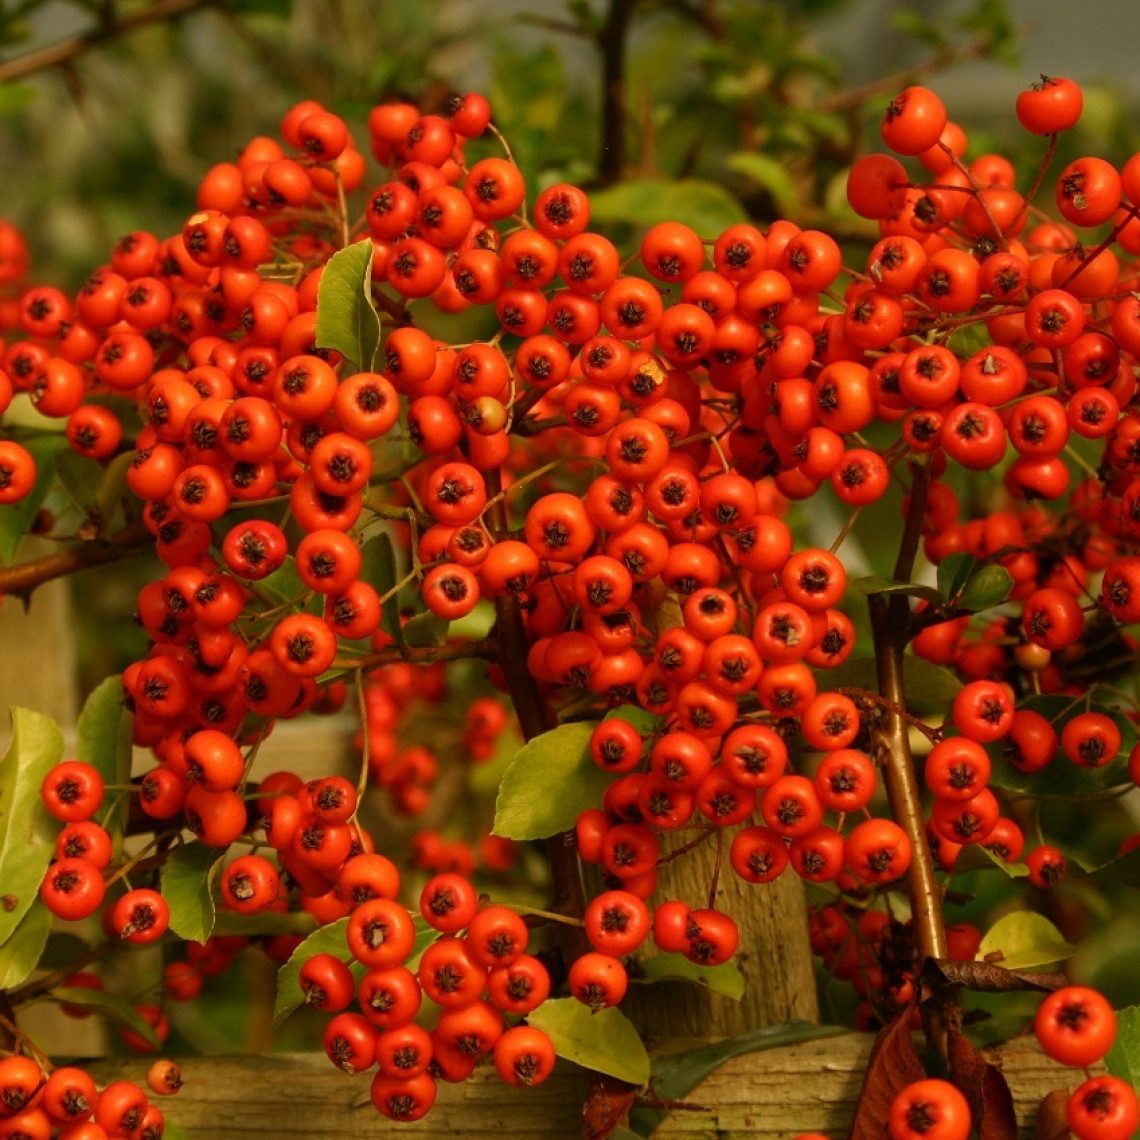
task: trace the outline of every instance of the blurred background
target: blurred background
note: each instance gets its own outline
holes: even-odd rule
[[[0,210],[31,233],[42,278],[77,284],[120,234],[141,226],[164,232],[182,224],[197,180],[212,162],[231,158],[251,135],[274,132],[284,110],[298,98],[314,98],[358,121],[378,99],[401,95],[421,99],[469,88],[487,92],[524,165],[543,182],[558,178],[610,182],[620,177],[702,177],[725,187],[755,215],[843,220],[842,171],[856,153],[875,144],[874,126],[885,100],[912,76],[931,83],[971,135],[971,155],[996,146],[1012,156],[1041,147],[1019,130],[1011,112],[1015,95],[1042,73],[1072,76],[1085,86],[1086,114],[1064,145],[1122,158],[1136,149],[1140,75],[1133,63],[1140,8],[1131,0],[822,0],[531,0],[217,0],[4,0],[0,7]],[[63,65],[41,70],[43,49],[65,42]],[[612,127],[618,102],[622,130]]]

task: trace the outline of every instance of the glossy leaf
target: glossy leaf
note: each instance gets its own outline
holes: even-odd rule
[[[976,560],[973,555],[963,552],[956,552],[946,556],[937,567],[936,579],[938,591],[947,602],[953,602],[962,591],[976,566]]]
[[[587,1006],[573,998],[550,999],[528,1015],[528,1023],[548,1034],[558,1056],[584,1067],[639,1086],[647,1083],[650,1073],[649,1056],[635,1028],[625,1015],[615,1008],[606,1008],[592,1014]]]
[[[989,959],[1009,970],[1022,970],[1059,962],[1069,958],[1077,948],[1066,941],[1056,926],[1043,916],[1032,911],[1018,910],[1007,914],[998,919],[983,938],[977,954],[978,961]]]
[[[959,608],[972,612],[979,612],[996,606],[1006,599],[1013,587],[1012,577],[1004,567],[994,564],[987,564],[971,574],[962,591],[957,603]]]
[[[77,719],[75,749],[77,758],[91,764],[98,770],[105,784],[125,785],[130,779],[132,752],[132,718],[122,704],[122,684],[118,675],[104,679],[89,695]],[[105,817],[104,825],[110,834],[117,852],[129,809],[129,799],[124,796],[115,810]],[[109,792],[105,806],[119,793]]]
[[[868,596],[901,594],[924,599],[937,609],[943,605],[943,598],[939,591],[931,587],[916,583],[903,583],[878,575],[868,575],[852,580],[851,585],[855,587]]]
[[[63,755],[64,743],[61,731],[51,718],[27,709],[15,708],[11,710],[12,733],[9,748],[0,763],[0,922],[0,945],[4,944],[36,900],[43,876],[52,855],[55,836],[60,828],[41,803],[40,790],[43,780]]]
[[[52,914],[38,898],[0,948],[0,992],[18,986],[30,976],[39,963],[51,930]]]
[[[1019,771],[1002,756],[1000,745],[991,746],[988,750],[993,761],[993,774],[990,782],[995,786],[1039,798],[1070,799],[1097,794],[1130,783],[1127,761],[1128,754],[1137,743],[1136,727],[1122,712],[1106,707],[1072,700],[1069,696],[1032,696],[1018,705],[1039,713],[1050,721],[1059,736],[1068,720],[1089,708],[1112,718],[1121,734],[1121,748],[1114,760],[1098,768],[1087,768],[1073,763],[1060,753],[1043,769],[1030,773]]]
[[[221,868],[222,858],[218,850],[199,842],[193,841],[174,848],[163,867],[161,878],[161,892],[170,907],[170,928],[183,939],[190,941],[205,942],[213,930],[215,915],[212,885]]]
[[[546,838],[573,827],[580,812],[599,804],[612,776],[595,766],[588,749],[590,736],[597,722],[579,722],[563,725],[536,737],[522,747],[504,774],[496,804],[493,834],[517,840]]]
[[[1117,1011],[1117,1031],[1114,1043],[1105,1058],[1105,1065],[1111,1074],[1132,1083],[1133,1088],[1140,1088],[1140,1006],[1133,1005]]]
[[[668,220],[680,221],[702,235],[715,234],[735,223],[748,221],[748,216],[740,202],[722,187],[712,182],[694,179],[671,180],[661,179],[636,179],[623,182],[590,194],[591,224],[624,222],[643,228]]]
[[[972,844],[964,847],[957,857],[951,872],[955,876],[973,871],[994,869],[999,870],[1011,879],[1028,877],[1030,868],[1024,863],[1010,863],[980,844]]]
[[[318,288],[316,342],[319,347],[337,350],[362,372],[371,369],[380,338],[380,320],[371,300],[371,269],[374,250],[370,239],[364,238],[337,252],[325,266]]]
[[[346,917],[320,927],[308,935],[295,949],[288,960],[278,969],[276,998],[273,1016],[274,1025],[279,1024],[304,1003],[304,995],[300,987],[299,978],[301,968],[308,959],[320,953],[328,953],[348,963],[358,978],[364,974],[364,967],[351,961],[351,956],[347,946],[346,935],[349,919]],[[438,936],[437,932],[428,926],[419,915],[415,915],[416,938],[407,965],[412,971],[424,949]]]

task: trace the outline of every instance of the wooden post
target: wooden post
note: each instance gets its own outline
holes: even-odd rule
[[[188,1140],[308,1140],[313,1136],[351,1136],[359,1140],[394,1136],[394,1126],[374,1111],[369,1102],[369,1075],[351,1078],[336,1070],[322,1054],[283,1054],[251,1057],[191,1058],[181,1062],[185,1084],[176,1097],[161,1102],[162,1109]],[[850,1034],[742,1056],[726,1062],[683,1098],[687,1108],[675,1108],[653,1134],[655,1140],[709,1140],[730,1135],[734,1140],[783,1140],[809,1130],[835,1137],[848,1133],[874,1035]],[[587,1074],[574,1066],[560,1063],[550,1080],[528,1091],[504,1084],[486,1064],[462,1085],[440,1084],[438,1102],[423,1122],[399,1125],[397,1133],[422,1139],[575,1140],[582,1135],[581,1111],[587,1088]],[[1009,1082],[1020,1127],[1030,1128],[1040,1100],[1053,1088],[1074,1088],[1081,1076],[1042,1057],[1032,1039],[1022,1038],[984,1055],[1001,1066]],[[119,1079],[141,1079],[147,1061],[123,1058],[98,1062],[90,1068],[99,1084]]]

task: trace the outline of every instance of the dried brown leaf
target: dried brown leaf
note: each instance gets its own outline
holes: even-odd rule
[[[1037,1112],[1034,1127],[1034,1140],[1066,1140],[1070,1135],[1067,1119],[1066,1108],[1070,1094],[1066,1089],[1060,1088],[1053,1090],[1043,1098]]]
[[[948,1030],[948,1060],[951,1079],[967,1098],[970,1108],[975,1130],[981,1140],[1017,1140],[1018,1131],[1012,1096],[1003,1073],[981,1055],[966,1035],[953,1023]]]
[[[1006,992],[1018,990],[1032,990],[1050,992],[1068,983],[1061,972],[1039,972],[1007,969],[995,963],[982,961],[959,962],[946,959],[927,959],[924,968],[925,980],[936,985],[950,984],[964,987],[975,992]]]
[[[915,1050],[910,1027],[911,1006],[879,1032],[869,1059],[861,1088],[850,1140],[882,1140],[884,1123],[888,1116],[891,1104],[899,1092],[909,1084],[925,1078],[926,1074]]]

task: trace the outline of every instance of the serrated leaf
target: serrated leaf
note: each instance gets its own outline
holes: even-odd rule
[[[605,1074],[638,1086],[644,1085],[650,1077],[650,1060],[645,1047],[632,1023],[617,1008],[609,1007],[592,1014],[587,1006],[573,998],[561,998],[547,1001],[528,1015],[528,1023],[548,1034],[558,1056],[596,1072]]]
[[[578,722],[561,726],[534,738],[521,748],[503,776],[496,804],[493,833],[507,838],[522,840],[546,838],[573,827],[580,812],[599,804],[611,777],[596,766],[589,754],[589,738],[597,722]]]
[[[1140,1088],[1140,1006],[1131,1006],[1117,1011],[1117,1033],[1112,1047],[1105,1058],[1105,1065],[1111,1074],[1129,1082],[1133,1088]]]
[[[962,591],[957,603],[959,608],[972,612],[979,612],[1000,604],[1008,597],[1013,587],[1012,577],[1004,567],[994,564],[987,564],[971,574]]]
[[[991,955],[998,955],[992,959],[1008,970],[1028,969],[1065,960],[1075,952],[1076,947],[1066,941],[1056,926],[1043,916],[1032,911],[1018,910],[1005,915],[997,920],[982,939],[977,956],[977,960],[985,960]]]
[[[879,575],[868,575],[853,579],[850,584],[868,596],[903,594],[927,600],[934,608],[942,608],[943,598],[939,591],[931,587],[916,583],[901,583]]]
[[[735,1001],[742,1000],[745,988],[745,980],[736,961],[727,962],[712,967],[700,966],[679,953],[659,953],[638,960],[635,967],[630,970],[630,981],[648,984],[664,981],[684,981],[698,985]]]
[[[724,163],[729,170],[742,175],[758,185],[768,192],[776,204],[781,215],[790,215],[796,213],[800,204],[798,191],[787,167],[776,158],[753,151],[747,152],[739,151],[728,155]]]
[[[55,470],[55,458],[63,450],[69,448],[66,439],[61,433],[41,436],[21,442],[32,457],[36,468],[36,480],[31,490],[18,502],[0,506],[0,564],[7,565],[11,564],[23,539],[52,486]]]
[[[89,695],[78,717],[76,727],[76,757],[89,763],[97,769],[105,784],[125,785],[130,779],[132,752],[132,717],[123,706],[121,678],[117,675],[105,679]],[[106,816],[104,822],[117,853],[129,810],[129,800],[124,796],[117,809]],[[119,793],[107,793],[108,801]]]
[[[170,929],[185,940],[203,943],[209,938],[213,930],[215,918],[212,884],[221,868],[222,856],[218,849],[194,841],[175,848],[170,854],[163,867],[161,877],[161,892],[170,907]]]
[[[723,1063],[735,1057],[812,1040],[840,1035],[848,1031],[836,1026],[819,1026],[803,1020],[775,1025],[691,1050],[654,1057],[652,1062],[649,1093],[654,1097],[664,1100],[683,1099]],[[648,1135],[666,1115],[664,1110],[638,1106],[631,1115],[631,1123],[643,1135]]]
[[[325,266],[318,289],[316,343],[319,347],[336,350],[361,371],[371,370],[380,338],[380,320],[371,300],[371,270],[374,251],[370,238],[365,238],[338,251]]]
[[[703,237],[714,237],[730,225],[749,220],[745,209],[735,197],[722,187],[712,182],[694,179],[671,180],[663,179],[637,179],[623,182],[591,194],[590,211],[592,223],[627,223],[642,228],[665,221],[676,220],[688,225]]]
[[[976,567],[976,560],[973,555],[963,552],[955,552],[945,557],[937,567],[936,578],[938,591],[947,602],[957,598]]]
[[[33,905],[0,948],[0,991],[14,988],[26,980],[36,968],[39,963],[51,929],[52,915],[40,900],[36,899]]]
[[[51,997],[64,1004],[84,1007],[108,1015],[139,1035],[156,1050],[161,1047],[152,1027],[131,1003],[106,991],[79,987],[57,987],[49,991]]]
[[[51,718],[28,709],[12,708],[11,713],[12,732],[8,750],[0,763],[0,899],[0,945],[4,944],[36,900],[42,879],[51,857],[58,825],[49,815],[41,800],[40,789],[44,779],[63,755],[64,741],[59,727]]]

